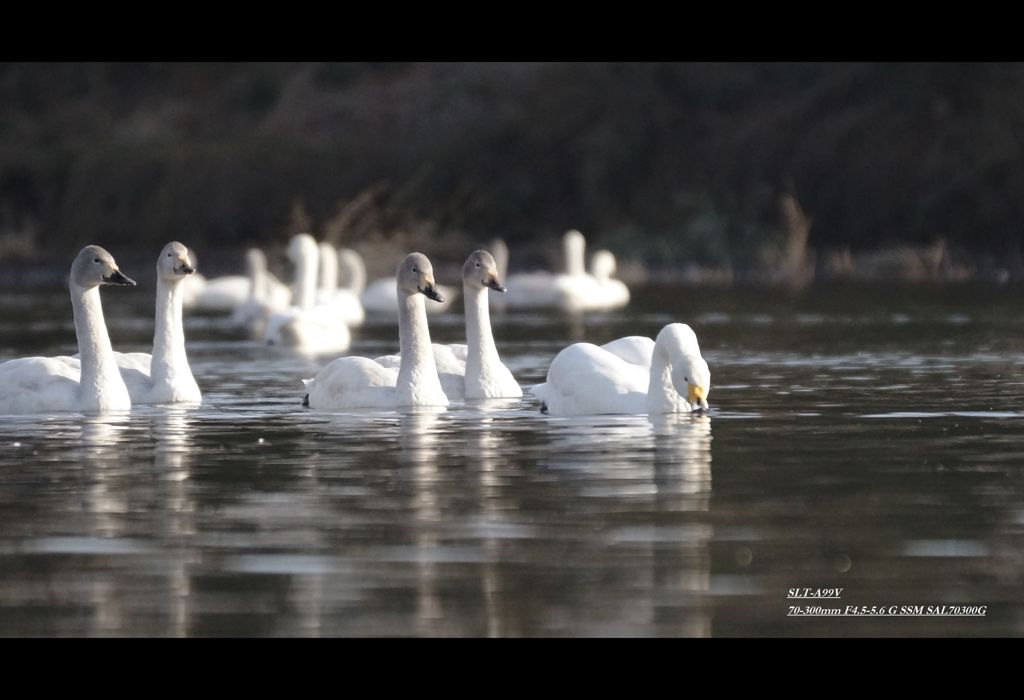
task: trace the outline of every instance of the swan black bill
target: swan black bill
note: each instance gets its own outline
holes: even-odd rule
[[[506,293],[507,289],[503,286],[499,284],[497,280],[493,279],[485,282],[485,286],[489,288],[502,293]]]
[[[444,302],[445,300],[444,296],[439,293],[436,288],[432,285],[428,285],[425,289],[419,291],[423,294],[430,299],[439,302]]]
[[[105,284],[117,285],[135,286],[136,282],[122,273],[118,269],[110,275],[102,278]]]

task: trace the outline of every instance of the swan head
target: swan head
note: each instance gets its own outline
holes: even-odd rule
[[[73,284],[84,289],[90,289],[104,284],[133,286],[137,283],[122,273],[112,255],[102,247],[95,245],[89,245],[82,249],[72,264],[70,278]]]
[[[176,241],[167,244],[162,250],[157,263],[157,273],[159,278],[167,282],[179,282],[189,275],[195,273],[196,269],[189,249],[184,245]]]
[[[249,248],[246,253],[246,260],[250,274],[257,272],[261,272],[266,270],[267,264],[266,257],[262,250],[258,248]]]
[[[305,233],[295,235],[291,239],[287,251],[287,255],[290,261],[297,264],[301,260],[313,259],[315,260],[319,252],[319,247],[312,235]]]
[[[709,366],[701,355],[699,346],[695,333],[687,324],[676,323],[667,325],[659,334],[656,343],[668,349],[672,370],[672,382],[677,392],[686,398],[694,410],[700,409],[708,410],[707,398],[710,392],[711,376]]]
[[[592,255],[591,264],[591,273],[595,278],[602,279],[607,279],[613,276],[616,270],[616,260],[614,255],[608,250],[599,250]]]
[[[462,269],[463,282],[465,286],[474,289],[490,288],[503,293],[507,291],[505,287],[500,284],[496,261],[490,253],[484,250],[477,250],[468,257]]]
[[[432,300],[442,302],[446,299],[437,291],[431,263],[427,257],[420,253],[411,253],[400,264],[396,273],[398,290],[407,296],[420,293]]]

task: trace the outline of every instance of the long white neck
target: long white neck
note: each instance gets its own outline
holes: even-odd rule
[[[314,246],[309,249],[302,249],[296,261],[296,275],[293,301],[293,305],[301,309],[308,309],[315,306],[318,268],[318,252]]]
[[[447,401],[440,384],[430,338],[423,295],[418,293],[406,295],[399,289],[398,296],[401,360],[396,389],[398,406],[438,405],[447,405]]]
[[[339,251],[339,269],[344,276],[342,282],[345,289],[350,289],[356,296],[360,295],[364,291],[366,284],[366,270],[361,257],[353,251],[344,249]]]
[[[566,274],[572,276],[585,275],[585,243],[582,234],[575,234],[567,234],[564,239],[564,248],[566,260]]]
[[[338,259],[337,254],[333,248],[328,244],[322,244],[319,250],[319,292],[322,294],[333,294],[338,289]]]
[[[129,396],[115,359],[106,326],[98,286],[86,289],[72,283],[70,287],[76,331],[79,346],[81,373],[80,383],[82,407],[86,409],[103,410],[126,410],[132,407]]]
[[[266,287],[267,283],[267,279],[265,266],[262,260],[249,259],[250,286],[249,301],[253,303],[263,301],[267,296]]]
[[[682,399],[676,391],[672,382],[670,357],[666,347],[662,342],[657,342],[653,351],[647,398],[647,409],[649,414],[675,413],[680,411]]]
[[[169,389],[195,383],[186,355],[182,313],[182,283],[170,283],[159,277],[157,283],[155,328],[150,376],[155,388],[164,386]]]
[[[467,381],[471,375],[478,376],[488,368],[501,363],[494,340],[489,316],[488,289],[464,285],[463,290],[465,302],[465,311],[467,346],[466,375]]]

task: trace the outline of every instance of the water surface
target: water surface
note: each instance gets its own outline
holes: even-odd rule
[[[577,317],[537,313],[494,316],[499,351],[524,387],[542,380],[553,354],[576,339],[599,343],[628,334],[654,335],[666,323],[685,320],[695,328],[712,371],[711,411],[705,417],[544,417],[533,400],[456,403],[445,412],[316,412],[303,408],[301,378],[313,376],[324,360],[291,356],[245,341],[215,318],[188,316],[188,355],[206,398],[201,408],[137,407],[124,416],[50,415],[0,418],[0,635],[520,636],[1020,635],[1024,630],[1024,482],[1020,447],[1024,433],[1024,327],[1015,290],[1004,288],[826,288],[804,291],[639,288],[628,310]],[[0,358],[74,352],[74,331],[65,290],[0,291]],[[104,289],[104,302],[116,349],[148,351],[152,332],[152,289]],[[984,615],[915,617],[833,616],[848,606],[986,606]],[[373,356],[396,350],[396,328],[381,322],[355,331],[352,353]],[[434,340],[463,343],[462,311],[430,319]],[[842,588],[841,600],[788,599],[791,588]],[[793,617],[795,604],[814,615]]]

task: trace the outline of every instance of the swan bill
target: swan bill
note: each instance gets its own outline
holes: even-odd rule
[[[439,293],[434,285],[429,283],[425,289],[420,289],[420,292],[429,299],[439,302],[445,302],[445,297]]]
[[[120,271],[120,270],[116,270],[108,276],[104,276],[102,279],[105,284],[113,285],[136,286],[136,282],[132,279],[126,276]]]

